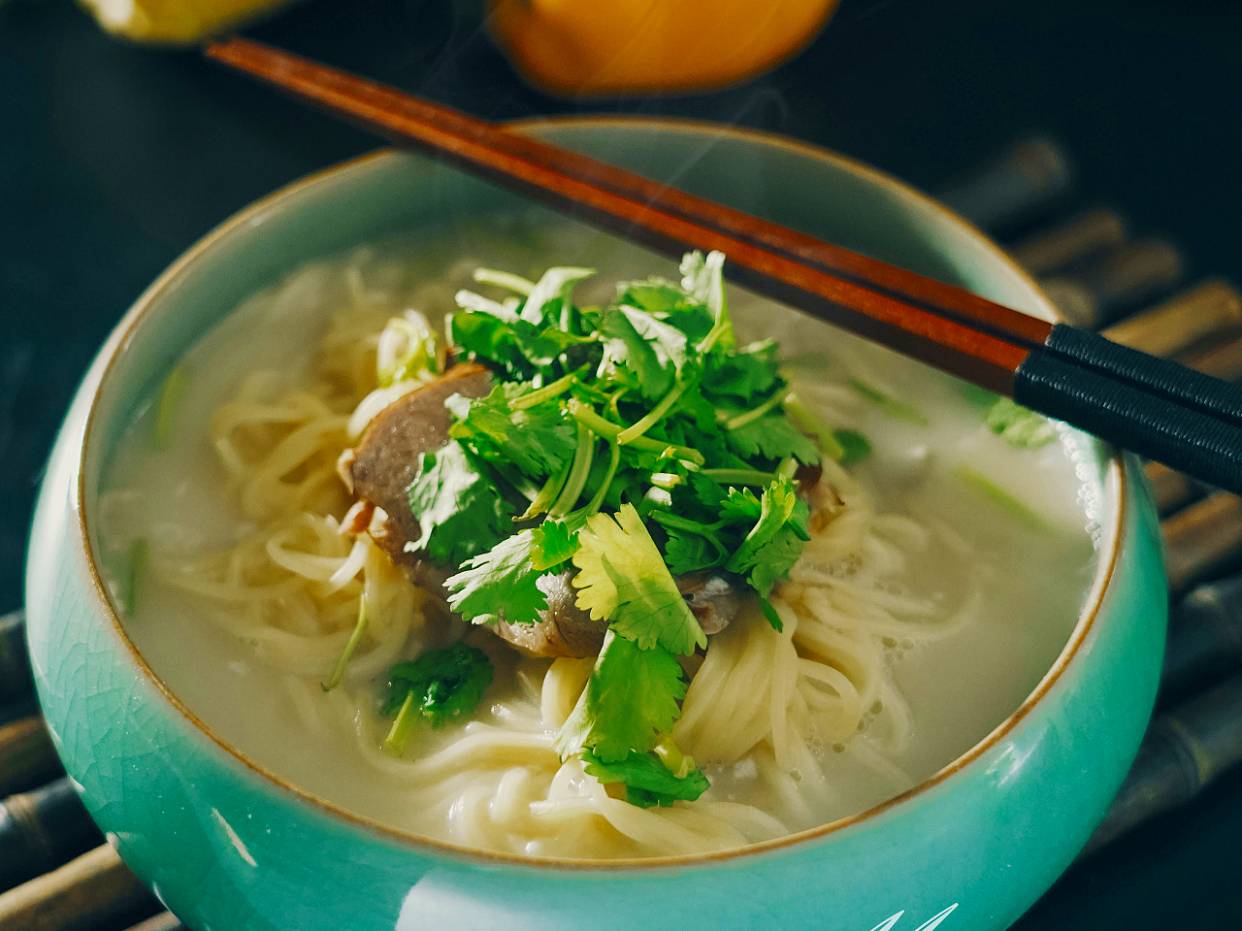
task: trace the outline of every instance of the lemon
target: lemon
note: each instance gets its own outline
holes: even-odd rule
[[[112,33],[134,41],[161,44],[189,44],[270,12],[287,4],[290,0],[80,0],[103,28]]]

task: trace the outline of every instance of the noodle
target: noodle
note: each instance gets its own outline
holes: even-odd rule
[[[210,439],[243,522],[232,544],[215,552],[188,556],[159,552],[161,582],[192,598],[213,623],[250,646],[256,659],[279,673],[280,694],[309,734],[337,730],[351,740],[380,791],[410,797],[414,828],[481,849],[540,855],[621,857],[696,853],[734,848],[812,826],[845,789],[825,770],[824,758],[841,752],[897,793],[911,785],[911,777],[892,761],[911,737],[911,713],[891,675],[890,653],[950,635],[978,608],[970,599],[957,609],[901,586],[912,556],[931,547],[961,548],[964,544],[940,526],[877,511],[869,490],[841,466],[828,460],[812,501],[812,541],[772,600],[784,629],[775,631],[755,609],[714,637],[690,682],[673,738],[710,775],[713,786],[695,803],[645,809],[626,803],[588,774],[579,760],[560,761],[553,742],[589,677],[593,661],[519,657],[499,641],[444,616],[433,598],[418,590],[365,533],[349,535],[340,524],[351,502],[336,472],[336,460],[374,413],[417,382],[380,383],[376,368],[408,348],[413,317],[393,318],[401,333],[384,330],[391,302],[367,283],[357,260],[346,270],[346,307],[333,317],[306,372],[251,374],[211,418]],[[380,749],[388,722],[377,714],[376,682],[393,663],[463,635],[494,657],[497,681],[473,720],[445,729],[405,760]],[[366,628],[340,686],[326,695],[321,687],[358,623],[360,602],[365,602]],[[840,386],[822,385],[806,394],[845,416],[857,398]],[[763,807],[741,799],[763,796]]]

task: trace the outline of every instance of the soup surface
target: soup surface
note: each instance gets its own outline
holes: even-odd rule
[[[620,280],[679,276],[672,262],[562,222],[508,216],[491,220],[458,242],[407,234],[306,265],[246,302],[197,343],[131,423],[107,466],[96,540],[127,631],[160,677],[212,730],[261,765],[316,795],[392,827],[483,849],[538,856],[613,858],[688,854],[731,848],[805,829],[876,805],[925,779],[983,738],[1029,695],[1064,645],[1093,578],[1098,531],[1091,492],[1075,477],[1076,442],[1060,428],[1006,409],[951,379],[733,287],[728,304],[739,341],[777,339],[783,373],[802,404],[849,442],[844,464],[828,456],[809,496],[811,539],[771,599],[780,631],[751,603],[699,653],[681,659],[690,682],[671,738],[711,784],[696,800],[644,807],[587,772],[580,757],[557,748],[556,737],[591,675],[593,659],[528,657],[488,631],[451,616],[349,521],[352,497],[337,472],[337,456],[355,444],[368,419],[405,389],[374,394],[384,378],[384,339],[409,339],[409,308],[421,312],[438,332],[461,287],[499,296],[470,277],[479,265],[537,278],[548,265],[590,266],[600,271],[574,291],[578,304],[607,303]],[[489,660],[494,674],[475,710],[438,728],[416,723],[394,753],[384,701],[391,666],[463,638]],[[338,679],[331,680],[358,626],[360,604],[368,616]]]

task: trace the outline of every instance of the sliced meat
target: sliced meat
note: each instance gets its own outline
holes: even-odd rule
[[[711,636],[723,631],[739,614],[748,595],[748,590],[741,579],[731,574],[705,571],[687,574],[676,579],[678,587],[706,635]]]
[[[347,470],[354,494],[383,509],[387,515],[386,532],[373,535],[377,543],[401,566],[417,569],[419,576],[426,574],[415,563],[424,562],[403,551],[405,542],[420,539],[421,530],[408,505],[407,490],[416,475],[420,454],[440,449],[447,441],[451,418],[443,403],[455,393],[471,398],[485,396],[492,388],[491,374],[479,364],[465,363],[453,367],[443,376],[399,398],[379,413],[368,425],[354,449],[342,457],[342,468]],[[448,573],[442,573],[438,583],[431,589],[438,591]],[[416,583],[426,586],[422,578],[415,576]]]
[[[420,454],[440,449],[447,441],[451,418],[443,403],[455,393],[471,398],[485,396],[492,388],[491,374],[480,365],[465,363],[452,367],[444,376],[399,398],[383,410],[368,425],[357,446],[343,454],[339,464],[343,478],[365,505],[352,515],[355,527],[367,507],[380,507],[387,516],[380,530],[372,526],[372,537],[419,587],[443,596],[443,586],[451,570],[404,550],[406,542],[420,538],[421,530],[408,505],[407,490],[415,476]],[[543,576],[539,582],[549,604],[542,620],[534,624],[512,624],[502,621],[491,628],[498,636],[529,654],[550,657],[584,657],[598,654],[607,624],[593,620],[576,606],[570,571]],[[707,635],[719,633],[738,615],[746,596],[743,585],[729,574],[701,572],[678,578],[678,585]]]
[[[575,604],[576,592],[571,583],[573,572],[565,571],[540,577],[537,584],[546,597],[548,606],[540,622],[533,624],[512,624],[502,621],[493,628],[497,635],[526,652],[536,656],[555,657],[584,657],[597,655],[602,645],[607,624],[593,620]]]

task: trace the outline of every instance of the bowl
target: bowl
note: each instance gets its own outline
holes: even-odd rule
[[[1079,475],[1099,500],[1100,562],[1092,591],[1059,657],[1018,709],[971,749],[917,787],[873,809],[792,836],[724,854],[617,862],[537,860],[486,854],[387,829],[312,796],[257,765],[203,725],[164,685],[126,636],[100,577],[92,534],[102,462],[129,414],[191,343],[242,299],[299,263],[390,231],[437,223],[516,202],[512,196],[422,157],[386,150],[330,169],[281,190],[227,221],[184,255],[149,288],[108,339],[76,395],[55,445],[37,508],[28,560],[27,605],[30,648],[38,690],[55,744],[88,809],[127,863],[186,923],[203,929],[403,929],[428,926],[525,928],[809,926],[846,929],[998,929],[1017,919],[1071,861],[1105,811],[1138,747],[1155,697],[1166,617],[1166,594],[1155,514],[1135,461],[1080,435]],[[522,131],[606,159],[971,289],[1046,318],[1055,312],[1030,279],[984,236],[931,200],[874,170],[829,152],[768,135],[708,125],[621,119],[574,119],[521,124]]]

